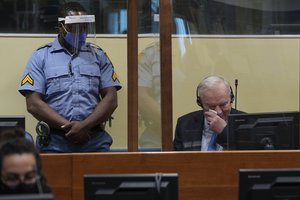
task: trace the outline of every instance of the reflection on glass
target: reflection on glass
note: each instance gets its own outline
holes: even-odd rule
[[[173,111],[173,123],[183,114],[200,109],[196,105],[195,89],[199,80],[210,75],[221,75],[233,85],[238,79],[238,109],[248,113],[269,112],[287,112],[299,110],[299,39],[288,36],[284,38],[270,35],[279,34],[293,34],[300,31],[300,27],[298,22],[300,18],[295,19],[291,16],[300,16],[300,1],[242,1],[220,0],[211,1],[199,0],[189,0],[185,1],[173,0],[173,14],[174,24],[179,27],[173,26],[176,33],[183,33],[179,35],[173,35],[172,40]],[[253,135],[248,135],[244,142],[254,143],[261,140],[267,144],[267,148],[283,149],[294,148],[300,148],[292,142],[300,140],[289,136],[275,133],[265,140],[264,133],[255,135],[253,130]],[[272,127],[263,125],[266,132],[277,131],[283,127],[271,122]],[[260,37],[236,36],[240,34],[248,35],[255,34],[271,34],[264,38]],[[186,27],[188,35],[185,35],[180,27]],[[214,34],[214,36],[198,36],[194,34]],[[234,34],[229,37],[222,37],[227,34]],[[289,138],[289,147],[285,140]],[[277,141],[284,142],[281,146]],[[275,141],[273,147],[271,141]],[[293,8],[291,2],[295,3]],[[176,19],[177,15],[181,19]],[[257,126],[254,130],[258,130]]]
[[[245,0],[241,1],[225,0],[172,0],[173,14],[176,18],[181,19],[192,35],[203,34],[208,34],[226,35],[230,34],[249,35],[266,34],[270,35],[279,34],[300,34],[300,1],[296,0],[277,1],[271,0]],[[8,1],[0,1],[0,31],[7,33],[56,33],[55,26],[57,26],[57,20],[59,9],[59,5],[63,2],[60,0],[22,0],[10,0]],[[84,5],[89,12],[95,14],[97,25],[97,33],[102,34],[125,34],[127,31],[127,8],[126,6],[127,0],[81,0],[80,3]],[[138,0],[138,29],[139,33],[159,33],[159,0]],[[181,31],[177,31],[174,24],[173,34],[181,34]],[[174,23],[182,23],[175,20]]]
[[[191,28],[191,34],[241,34],[245,34],[249,35],[258,34],[299,34],[300,30],[300,2],[296,0],[284,1],[262,0],[255,1],[249,0],[242,1],[222,0],[173,0],[173,15],[180,15],[184,17]]]
[[[139,75],[138,82],[139,90],[138,88],[139,98],[139,112],[141,121],[142,131],[139,142],[140,147],[161,147],[161,116],[160,97],[161,99],[160,90],[160,57],[159,42],[154,42],[144,49],[139,55],[139,63],[138,67]]]

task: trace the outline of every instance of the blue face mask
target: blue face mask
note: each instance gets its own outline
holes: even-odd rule
[[[74,48],[79,49],[86,43],[87,33],[83,32],[81,33],[77,33],[75,34],[71,32],[67,32],[64,38],[67,43],[73,47],[76,47]]]

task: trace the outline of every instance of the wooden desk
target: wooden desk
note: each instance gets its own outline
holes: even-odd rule
[[[56,198],[56,200],[72,200],[72,159],[73,155],[71,154],[43,154],[41,155],[42,159],[42,163],[43,171],[52,190]]]
[[[300,168],[300,151],[229,151],[227,152],[172,152],[126,153],[98,153],[54,155],[42,155],[44,171],[49,180],[50,185],[51,185],[58,200],[71,199],[66,197],[72,192],[71,196],[73,200],[83,200],[83,175],[90,173],[154,173],[158,172],[167,173],[179,173],[179,200],[197,200],[201,199],[212,200],[237,200],[238,196],[238,173],[240,168]],[[55,174],[59,174],[58,178],[63,179],[60,181],[50,178]],[[64,165],[64,172],[58,172],[58,169]],[[60,162],[52,162],[56,160]]]

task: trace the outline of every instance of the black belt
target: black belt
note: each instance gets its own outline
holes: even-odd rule
[[[104,125],[102,124],[100,124],[90,129],[91,132],[93,133],[97,132],[104,131]]]
[[[91,131],[90,135],[92,135],[98,132],[103,131],[104,131],[104,126],[101,124],[98,125],[90,129],[90,133]],[[54,133],[55,135],[55,133],[59,134],[63,134],[63,135],[67,132],[61,129],[50,127],[50,133]]]

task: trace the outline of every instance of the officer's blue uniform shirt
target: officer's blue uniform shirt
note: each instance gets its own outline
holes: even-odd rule
[[[43,94],[45,102],[62,116],[69,120],[82,120],[91,114],[100,100],[99,91],[104,88],[111,87],[121,88],[120,83],[115,72],[112,64],[104,52],[100,49],[87,44],[81,48],[77,55],[72,55],[62,47],[56,37],[56,40],[34,51],[26,66],[19,90],[24,95],[26,90],[33,91]]]

